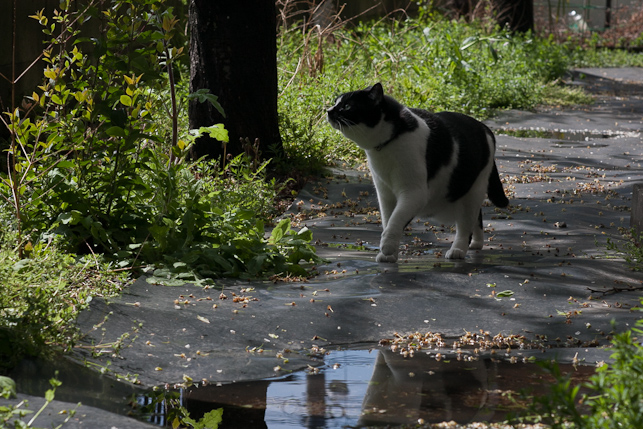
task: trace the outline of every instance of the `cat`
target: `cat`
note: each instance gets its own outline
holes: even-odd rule
[[[481,207],[486,195],[495,206],[505,208],[509,205],[495,162],[495,137],[489,128],[472,117],[452,112],[432,113],[422,109],[406,107],[384,93],[381,82],[365,89],[346,93],[336,98],[334,106],[326,111],[329,124],[365,151],[378,198],[383,229],[377,262],[397,262],[399,245],[405,227],[417,216],[426,216],[439,223],[456,225],[455,239],[444,257],[450,259],[463,259],[469,249],[480,249],[484,246]]]

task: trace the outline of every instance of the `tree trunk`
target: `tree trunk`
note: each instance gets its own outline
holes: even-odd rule
[[[533,0],[491,0],[497,17],[498,24],[502,27],[508,26],[510,31],[524,33],[534,29],[534,15]]]
[[[278,124],[277,105],[276,21],[275,0],[190,0],[189,15],[190,39],[190,93],[205,88],[218,97],[225,112],[225,118],[208,102],[201,103],[191,99],[189,106],[189,124],[192,129],[224,122],[230,138],[224,153],[235,155],[244,152],[239,139],[253,143],[259,138],[262,158],[269,158],[281,152],[282,147]],[[222,144],[208,137],[200,137],[192,148],[192,157],[198,158],[204,155],[214,159],[220,159],[224,152]]]

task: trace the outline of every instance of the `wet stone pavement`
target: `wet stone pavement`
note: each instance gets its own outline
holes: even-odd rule
[[[594,364],[609,358],[608,342],[612,333],[632,327],[638,318],[643,276],[631,268],[607,243],[623,244],[622,232],[629,228],[633,184],[643,182],[643,149],[641,131],[643,120],[643,72],[639,69],[593,69],[575,71],[567,80],[597,93],[597,105],[568,109],[551,109],[534,112],[508,111],[487,122],[497,135],[497,163],[512,205],[506,210],[484,207],[485,247],[479,251],[470,251],[463,262],[443,259],[453,237],[450,226],[433,225],[423,218],[412,222],[407,229],[398,264],[377,264],[375,258],[380,234],[375,193],[367,171],[338,166],[322,178],[305,186],[287,214],[296,226],[312,228],[319,254],[330,261],[316,268],[320,274],[306,282],[256,282],[224,281],[212,289],[193,286],[170,287],[148,284],[144,278],[137,280],[122,297],[108,300],[96,299],[78,321],[86,336],[86,345],[105,345],[93,353],[80,347],[70,359],[77,363],[67,370],[70,378],[87,379],[81,361],[108,374],[104,378],[134,381],[134,385],[113,381],[110,389],[97,393],[87,384],[83,409],[91,416],[92,395],[118,398],[156,385],[205,381],[209,386],[283,378],[305,368],[314,373],[336,349],[378,349],[392,372],[409,354],[426,355],[434,361],[444,357],[459,361],[495,357],[508,362],[521,362],[531,357]],[[19,379],[38,371],[43,378],[48,371],[24,364],[14,375]],[[143,427],[147,425],[130,419],[113,427]],[[69,427],[111,427],[83,425],[82,417]],[[122,402],[108,411],[121,413]],[[37,386],[22,391],[35,394]],[[409,344],[423,344],[420,351]],[[61,398],[68,397],[63,384]]]

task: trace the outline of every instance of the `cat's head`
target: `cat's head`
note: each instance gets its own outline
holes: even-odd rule
[[[388,97],[384,96],[382,84],[378,83],[365,89],[343,94],[336,99],[334,106],[327,110],[327,119],[332,127],[341,131],[344,136],[352,140],[363,149],[372,149],[389,139],[393,132],[392,124],[384,120]]]

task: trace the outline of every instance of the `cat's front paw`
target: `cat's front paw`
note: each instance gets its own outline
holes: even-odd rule
[[[376,262],[386,262],[393,263],[397,261],[398,254],[399,248],[399,241],[389,239],[383,234],[381,241],[380,251],[376,258]]]
[[[445,257],[447,259],[464,259],[466,255],[467,251],[462,249],[454,248],[453,247],[447,251]]]
[[[376,260],[377,262],[390,263],[395,263],[397,260],[397,254],[391,254],[387,255],[381,252],[377,255]]]

